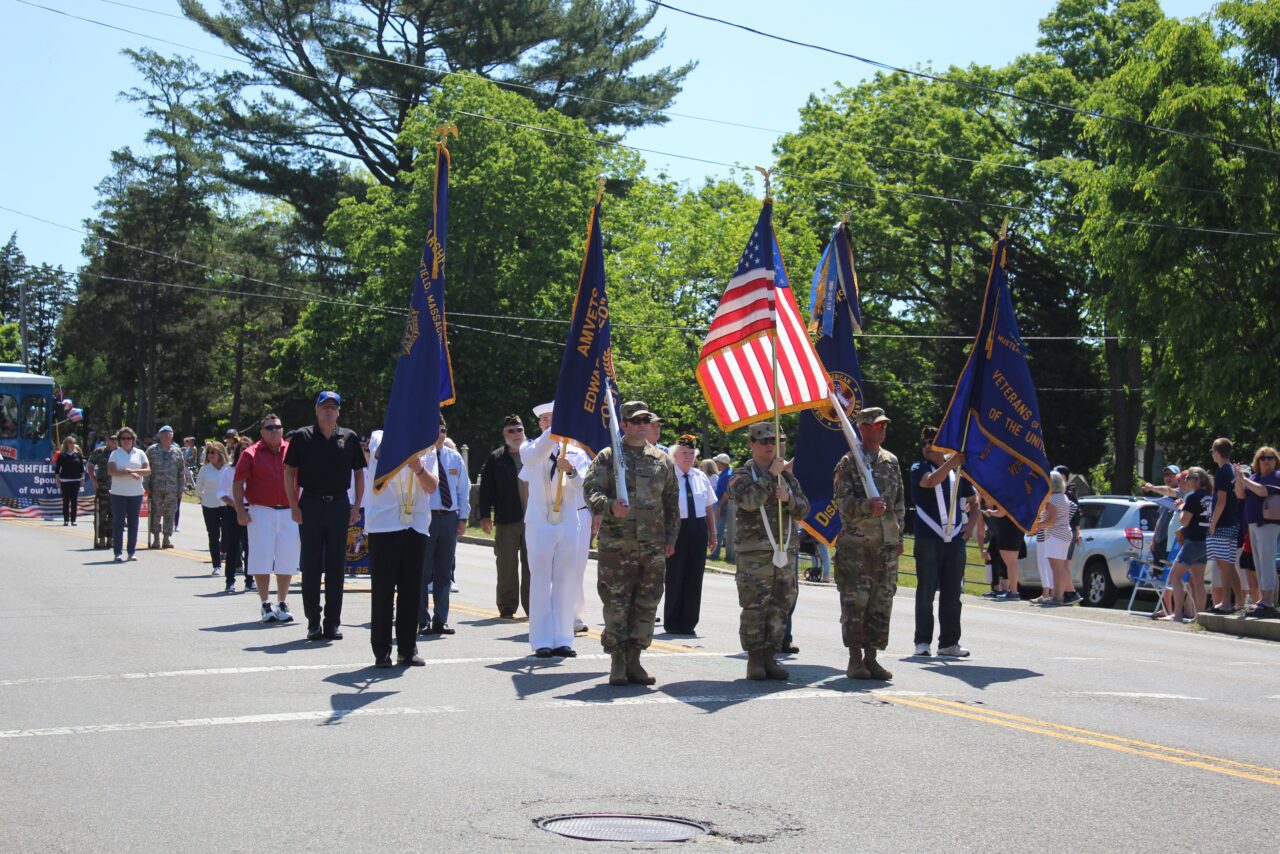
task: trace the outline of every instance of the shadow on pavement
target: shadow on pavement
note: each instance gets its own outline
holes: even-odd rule
[[[958,679],[971,687],[982,690],[990,685],[1040,677],[1045,674],[1023,668],[999,667],[959,663],[946,663],[939,662],[920,668],[922,672],[934,673]]]
[[[506,619],[495,617],[460,621],[460,625],[466,625],[478,627],[487,627],[507,625],[518,623],[527,622],[527,620],[520,618],[508,618]]]
[[[372,687],[386,681],[399,678],[406,667],[394,667],[390,669],[379,669],[370,665],[350,672],[334,674],[322,680],[341,687],[356,689],[354,693],[343,692],[331,695],[330,700],[333,713],[322,725],[326,726],[341,723],[343,717],[352,711],[364,708],[382,699],[398,694],[400,691],[370,691]]]
[[[278,623],[270,622],[263,623],[259,618],[239,623],[229,624],[218,626],[200,627],[199,630],[205,632],[228,633],[242,631],[274,630],[281,627]]]
[[[318,643],[307,641],[305,637],[272,645],[244,647],[244,651],[251,652],[261,652],[274,655],[305,649],[325,649],[332,645],[328,643]]]
[[[559,695],[554,699],[582,702],[607,704],[616,701],[657,695],[658,691],[653,687],[634,685],[615,687],[607,685],[607,673],[600,673],[597,677],[601,680],[600,684],[567,694]]]
[[[110,565],[116,563],[112,557],[104,560],[84,562],[82,566],[91,566]]]
[[[528,645],[529,641],[529,635],[526,631],[525,633],[506,637],[497,638],[497,640],[514,642]]]
[[[556,669],[562,666],[564,659],[539,659],[531,655],[527,658],[487,665],[486,668],[512,673],[512,683],[520,700],[535,694],[563,688],[576,683],[607,677],[607,673],[581,672]]]

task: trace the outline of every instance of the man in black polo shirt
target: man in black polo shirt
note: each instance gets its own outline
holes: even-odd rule
[[[526,441],[522,421],[518,415],[509,415],[503,421],[503,445],[492,452],[486,460],[481,471],[478,501],[478,513],[484,532],[494,534],[497,577],[496,602],[500,615],[505,618],[512,618],[518,606],[522,606],[527,616],[529,607],[530,571],[524,535],[525,501],[521,493],[521,483],[518,477],[522,465],[520,450]]]
[[[316,424],[299,429],[291,437],[285,459],[285,484],[294,522],[300,525],[300,565],[304,611],[308,624],[307,640],[340,640],[345,558],[348,528],[357,521],[363,497],[364,477],[355,478],[354,505],[349,502],[347,492],[354,470],[365,468],[366,464],[358,435],[353,431],[336,425],[342,400],[335,391],[322,391],[315,400]],[[321,571],[324,575],[325,598],[323,610],[320,601]],[[302,495],[298,498],[297,487],[301,487]]]

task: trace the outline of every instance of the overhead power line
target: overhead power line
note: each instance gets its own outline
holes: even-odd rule
[[[600,136],[586,136],[470,111],[458,110],[458,114],[540,132],[638,152],[673,158],[731,169],[743,169],[742,165],[700,157],[630,145]],[[949,204],[992,208],[1008,212],[1022,212],[1039,216],[1044,212],[1029,206],[997,202],[986,202],[915,190],[907,190],[811,176],[817,182],[846,188],[919,199],[937,201]],[[1109,218],[1105,222],[1116,225],[1178,230],[1183,232],[1248,237],[1280,237],[1280,232],[1256,231],[1183,225],[1175,223]],[[223,59],[256,67],[255,63],[241,57],[233,57],[127,29],[93,19],[69,13],[26,0],[14,1],[95,25],[203,53]],[[345,89],[350,93],[383,98],[412,105],[410,100],[393,94],[370,89]],[[282,73],[328,85],[334,85],[317,77],[267,63],[263,64]],[[799,177],[774,170],[773,176],[784,180]],[[1083,221],[1087,218],[1085,214],[1065,213],[1060,215]],[[438,84],[424,83],[433,88],[440,88]]]
[[[647,0],[655,6],[691,17],[737,29],[765,38],[850,59],[883,70],[970,89],[1032,105],[1061,111],[1088,118],[1104,120],[1135,128],[1249,150],[1280,157],[1280,150],[1156,125],[1133,119],[1056,103],[968,81],[896,66],[877,60],[825,46],[783,36],[717,17],[695,12],[674,6],[662,0]]]

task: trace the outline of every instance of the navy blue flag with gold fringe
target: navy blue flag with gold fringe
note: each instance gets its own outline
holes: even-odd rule
[[[439,438],[440,406],[454,401],[453,384],[447,346],[444,293],[450,156],[443,138],[437,145],[433,223],[428,232],[410,300],[409,310],[384,423],[384,432],[375,471],[374,489],[379,491],[412,458],[425,452]]]
[[[961,473],[989,500],[1002,509],[1024,531],[1030,530],[1050,492],[1049,464],[1044,444],[1037,397],[1014,312],[1006,268],[1008,239],[1003,237],[996,243],[975,341],[933,444],[942,452],[963,452],[966,457]]]
[[[576,442],[593,456],[612,443],[608,396],[613,393],[615,410],[620,404],[615,386],[611,344],[611,328],[599,218],[601,206],[598,198],[589,215],[587,241],[555,398],[551,428],[553,437]]]
[[[847,224],[842,222],[835,229],[815,272],[811,290],[811,332],[819,332],[815,349],[848,413],[852,415],[863,407],[865,398],[854,333],[861,330],[858,286]],[[841,529],[841,521],[834,501],[832,472],[849,447],[832,403],[800,412],[793,470],[811,504],[810,515],[800,524],[816,538],[832,547]]]

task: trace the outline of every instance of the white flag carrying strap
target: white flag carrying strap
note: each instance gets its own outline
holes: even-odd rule
[[[917,504],[916,511],[917,519],[925,524],[938,535],[943,542],[950,543],[958,533],[967,526],[967,512],[959,509],[956,526],[949,536],[944,530],[941,524],[926,513]],[[942,483],[935,485],[934,490],[940,516],[949,516],[949,512]],[[947,481],[948,491],[958,474],[954,471],[948,473]]]
[[[791,539],[791,526],[788,526],[785,541],[780,550],[765,509],[772,502],[766,502],[759,508],[767,538],[774,555],[773,565],[781,567],[785,565]],[[753,463],[748,466],[753,479],[753,483],[758,482],[759,476],[756,471],[756,467]],[[779,563],[780,558],[783,562]]]

